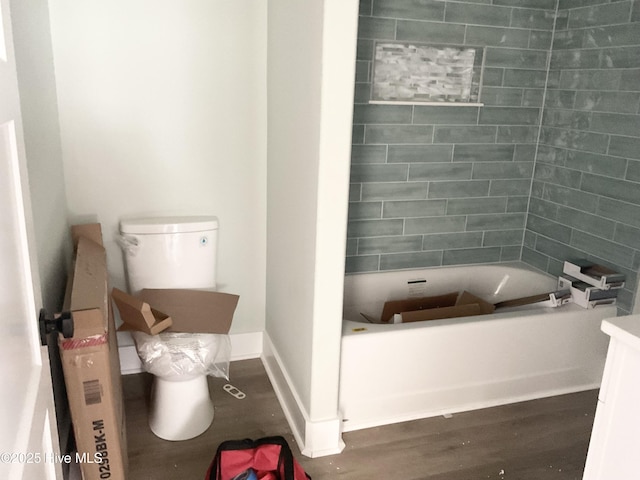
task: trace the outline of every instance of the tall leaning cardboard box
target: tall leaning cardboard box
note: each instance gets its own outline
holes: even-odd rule
[[[105,249],[102,244],[101,228],[99,224],[72,226],[72,235],[75,248],[73,274],[68,285],[64,309],[71,311],[74,324],[74,334],[72,338],[59,337],[60,350],[77,448],[77,457],[84,480],[96,480],[100,479],[125,480],[127,472],[126,438],[119,362],[114,321],[109,300]]]

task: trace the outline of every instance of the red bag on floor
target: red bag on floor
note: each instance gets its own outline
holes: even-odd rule
[[[249,439],[225,441],[219,445],[215,456],[207,472],[206,480],[311,480],[294,457],[286,440],[281,435],[253,440]]]

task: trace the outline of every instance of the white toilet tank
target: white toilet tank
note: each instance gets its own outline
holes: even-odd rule
[[[161,217],[128,219],[120,221],[121,242],[124,246],[125,267],[131,293],[135,294],[144,288],[187,288],[216,290],[217,244],[218,219],[214,216],[186,216],[184,217]]]

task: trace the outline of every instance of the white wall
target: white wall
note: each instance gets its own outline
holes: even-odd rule
[[[340,451],[340,421],[337,410],[338,378],[342,316],[342,287],[344,276],[350,147],[358,1],[326,0],[322,2],[304,2],[289,0],[270,0],[268,8],[268,203],[267,258],[267,311],[266,315],[267,363],[284,381],[275,388],[288,391],[281,393],[290,415],[290,422],[305,454],[315,456]]]
[[[40,282],[42,291],[43,307],[52,314],[62,309],[67,269],[71,254],[71,243],[67,220],[67,205],[59,131],[59,127],[47,0],[30,0],[11,3],[14,44],[19,85],[25,144]]]
[[[299,2],[284,0],[268,2],[268,174],[267,297],[266,331],[274,343],[306,408],[310,406],[315,254],[319,153],[322,33],[322,2]],[[304,23],[304,18],[316,20]]]
[[[55,81],[47,0],[11,1],[11,16],[14,46],[19,86],[32,218],[40,291],[36,295],[38,304],[45,308],[50,315],[62,310],[67,272],[72,250],[67,218],[67,207],[60,140]],[[71,423],[61,363],[58,354],[57,346],[53,345],[49,350],[53,391],[56,408],[55,419],[62,453],[69,450]]]
[[[127,216],[181,214],[215,214],[220,221],[218,282],[221,290],[241,295],[231,332],[261,332],[264,326],[266,199],[266,4],[261,0],[136,0],[49,0],[66,187],[71,221],[96,219],[101,223],[113,286],[124,287],[123,259],[115,240],[120,219]]]
[[[49,0],[66,187],[71,220],[100,220],[114,286],[124,287],[122,257],[114,240],[119,219],[126,216],[198,213],[211,213],[220,217],[219,281],[223,290],[241,294],[231,333],[265,331],[304,423],[300,435],[306,453],[312,456],[340,450],[340,422],[337,406],[342,301],[358,1],[354,0],[295,1],[291,0],[137,0]]]
[[[312,391],[310,412],[313,418],[326,418],[330,415],[334,415],[326,401],[338,396],[338,375],[342,326],[343,293],[346,247],[352,124],[359,0],[324,0],[322,66],[322,79],[317,208],[313,330]]]

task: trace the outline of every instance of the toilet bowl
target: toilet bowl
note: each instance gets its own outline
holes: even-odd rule
[[[214,419],[214,406],[209,392],[207,379],[207,375],[186,375],[182,376],[156,376],[152,386],[149,419],[149,425],[152,432],[157,436],[166,440],[179,441],[196,437],[208,429]]]
[[[154,375],[150,404],[149,425],[155,435],[166,440],[177,441],[193,438],[207,430],[213,421],[214,409],[209,390],[207,378],[209,364],[215,361],[216,353],[210,350],[230,348],[228,337],[208,334],[180,334],[170,333],[151,336],[140,332],[133,332],[133,336],[139,356],[146,371]],[[123,248],[129,291],[134,295],[144,288],[157,289],[181,288],[215,290],[216,256],[218,219],[211,216],[194,217],[163,217],[130,219],[120,221],[120,242]]]

